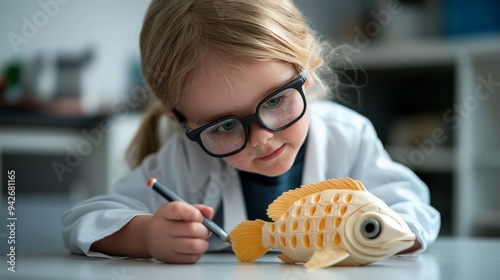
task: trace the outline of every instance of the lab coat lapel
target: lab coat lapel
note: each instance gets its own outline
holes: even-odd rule
[[[325,161],[326,159],[325,154],[324,156],[327,138],[324,133],[326,130],[323,123],[315,114],[310,112],[310,125],[308,135],[308,139],[305,157],[304,161],[304,166],[302,180],[302,185],[304,185],[320,181],[324,179],[326,173],[325,169],[327,165]]]

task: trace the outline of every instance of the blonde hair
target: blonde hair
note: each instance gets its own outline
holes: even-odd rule
[[[183,93],[190,84],[196,71],[209,54],[216,54],[221,57],[230,59],[239,58],[263,61],[281,61],[292,65],[299,69],[308,69],[312,89],[308,90],[308,98],[324,95],[328,92],[328,86],[320,76],[322,72],[317,68],[328,68],[321,55],[325,49],[309,28],[304,17],[290,0],[153,0],[146,13],[140,37],[141,69],[147,86],[153,97],[140,128],[128,150],[129,161],[132,167],[139,165],[146,156],[157,151],[160,145],[158,130],[158,122],[161,115],[175,107],[179,103]]]

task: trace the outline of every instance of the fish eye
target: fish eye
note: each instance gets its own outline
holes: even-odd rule
[[[362,224],[360,230],[361,230],[361,234],[366,238],[370,239],[374,239],[378,237],[381,231],[381,227],[380,223],[377,219],[373,218],[367,218]]]

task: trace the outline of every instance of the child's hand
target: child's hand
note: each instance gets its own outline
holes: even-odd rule
[[[213,214],[213,209],[207,206],[201,205],[190,205],[186,203],[175,201],[163,205],[158,208],[149,222],[146,244],[149,254],[156,259],[168,263],[193,263],[199,260],[204,252],[208,249],[208,242],[205,240],[212,234],[202,223],[203,219],[203,215],[210,218]]]

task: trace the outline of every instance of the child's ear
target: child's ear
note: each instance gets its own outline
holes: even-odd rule
[[[172,111],[168,110],[169,111],[164,112],[165,116],[171,120],[172,121],[177,123],[178,121],[174,114],[173,115]]]
[[[309,79],[307,79],[304,84],[303,86],[306,91],[312,83],[313,82]]]

